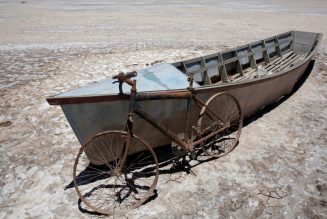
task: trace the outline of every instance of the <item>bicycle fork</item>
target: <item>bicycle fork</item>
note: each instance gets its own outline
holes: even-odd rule
[[[127,159],[128,154],[130,147],[133,135],[133,124],[134,108],[135,96],[137,91],[136,88],[136,80],[133,80],[133,84],[131,89],[131,93],[129,105],[128,116],[127,120],[126,125],[125,131],[127,132],[127,137],[123,147],[123,151],[122,155],[119,159],[119,162],[115,171],[115,175],[120,176],[124,165]]]

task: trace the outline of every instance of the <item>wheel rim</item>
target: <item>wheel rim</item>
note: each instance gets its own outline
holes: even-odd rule
[[[89,208],[96,212],[103,214],[113,214],[127,211],[129,209],[138,207],[143,203],[152,195],[159,176],[158,163],[156,156],[150,145],[144,141],[135,136],[132,137],[131,146],[128,154],[135,154],[128,157],[121,171],[117,171],[123,156],[124,150],[124,144],[128,133],[121,131],[106,131],[95,136],[80,149],[75,161],[73,172],[74,181],[74,185],[77,193],[82,202]]]
[[[214,95],[207,100],[206,105],[212,109],[214,113],[213,113],[206,107],[202,108],[199,116],[198,125],[203,135],[205,135],[213,131],[216,131],[224,127],[224,124],[227,124],[227,128],[220,132],[212,138],[202,143],[201,146],[203,150],[207,155],[215,157],[220,157],[224,156],[234,149],[238,142],[243,124],[243,116],[240,105],[236,98],[231,95],[227,93],[219,93]],[[210,131],[204,132],[209,127]]]

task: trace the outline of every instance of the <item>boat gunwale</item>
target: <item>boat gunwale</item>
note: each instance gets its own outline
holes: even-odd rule
[[[286,32],[273,36],[269,37],[262,40],[258,40],[253,42],[235,47],[231,48],[226,48],[228,49],[221,51],[223,52],[218,52],[210,54],[204,55],[203,58],[205,59],[209,59],[223,53],[233,52],[238,50],[243,49],[249,45],[253,45],[255,46],[263,43],[261,42],[264,41],[268,41],[274,39],[275,37],[279,38],[278,37],[286,35],[291,34],[296,31],[291,30],[293,31],[290,31]],[[196,58],[185,59],[187,60],[178,61],[171,64],[174,64],[183,62],[185,63],[189,63],[193,61],[198,61],[199,57],[194,57]],[[297,31],[298,32],[303,32],[301,31]],[[318,33],[316,34],[320,34],[322,33]],[[272,45],[271,47],[273,47]],[[318,41],[318,38],[317,39]]]
[[[254,84],[269,81],[275,79],[291,72],[294,70],[299,68],[306,64],[308,61],[312,59],[318,48],[321,42],[323,34],[321,33],[315,33],[318,34],[316,41],[314,42],[315,46],[313,50],[308,54],[306,58],[302,60],[298,63],[290,68],[270,75],[266,75],[260,78],[255,78],[242,81],[235,82],[223,84],[204,85],[193,89],[195,94],[199,94],[218,89],[228,90],[243,87]],[[99,95],[74,96],[56,97],[59,94],[46,98],[47,102],[51,105],[80,104],[86,103],[105,102],[109,102],[121,100],[129,100],[131,94],[127,93],[122,94],[112,93],[107,94]],[[142,98],[142,96],[146,97],[147,94],[154,96],[166,95],[168,97],[176,96],[177,97],[172,99],[183,98],[187,98],[184,94],[189,92],[186,87],[183,89],[166,90],[158,91],[150,91],[138,92],[140,98],[137,98],[138,100],[143,101],[152,99],[154,98]],[[230,49],[222,51],[227,52],[234,51],[240,49],[244,47],[244,45]],[[268,40],[271,38],[295,32],[293,31],[289,31],[272,37],[267,38]],[[261,42],[262,41],[256,41],[247,45],[249,45]],[[163,98],[155,98],[158,99],[165,99]],[[301,30],[296,32],[302,32]],[[206,56],[214,55],[210,54]]]

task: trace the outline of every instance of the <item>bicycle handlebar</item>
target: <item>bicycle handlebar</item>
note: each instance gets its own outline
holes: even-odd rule
[[[130,85],[131,86],[133,86],[134,82],[130,78],[137,76],[137,72],[135,71],[131,71],[133,72],[129,72],[125,74],[126,73],[121,72],[118,74],[113,76],[112,78],[114,79],[118,79],[118,81],[122,83],[123,82],[124,82]]]

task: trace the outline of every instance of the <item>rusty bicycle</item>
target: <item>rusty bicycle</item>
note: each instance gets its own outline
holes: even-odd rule
[[[131,86],[128,115],[125,130],[110,130],[96,134],[80,148],[75,161],[73,170],[74,184],[77,193],[82,202],[89,208],[96,212],[103,214],[113,214],[137,207],[144,203],[152,196],[159,177],[159,163],[152,146],[140,137],[134,134],[134,118],[135,114],[149,123],[182,149],[191,155],[192,159],[196,159],[196,150],[202,150],[207,156],[221,157],[232,151],[237,144],[240,136],[243,123],[243,114],[239,103],[235,97],[227,93],[216,93],[205,101],[201,100],[193,89],[193,78],[192,73],[188,79],[189,83],[188,92],[181,94],[177,93],[165,94],[147,94],[137,93],[136,80],[130,79],[136,75],[136,71],[127,74],[121,73],[114,76],[120,84],[125,83]],[[185,131],[182,136],[168,129],[163,122],[159,121],[140,107],[138,101],[152,98],[175,99],[187,99]],[[192,105],[193,102],[201,109],[196,124],[190,124],[189,116]]]

